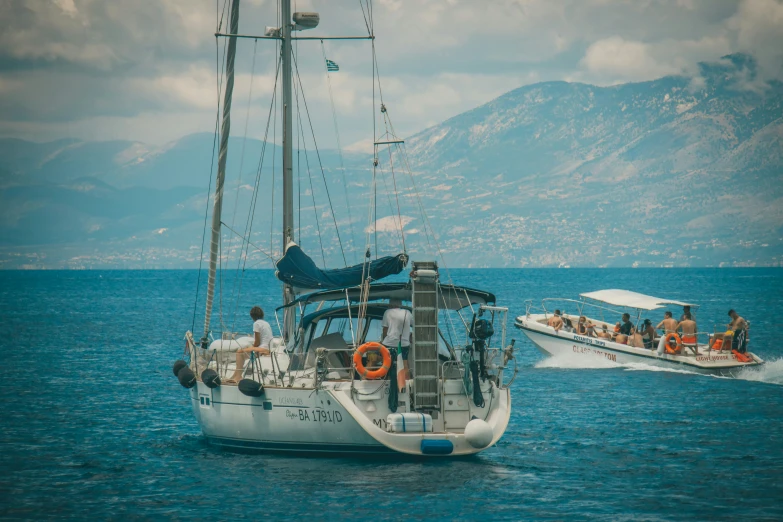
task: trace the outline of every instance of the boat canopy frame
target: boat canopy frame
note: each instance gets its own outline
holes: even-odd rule
[[[694,308],[698,308],[698,305],[675,300],[655,297],[631,291],[618,289],[609,289],[583,293],[579,295],[584,299],[588,299],[601,302],[607,304],[648,311],[656,310],[664,308],[668,305],[688,306]]]
[[[439,308],[457,311],[473,305],[492,305],[496,303],[495,295],[489,292],[466,287],[439,284],[440,292]],[[345,288],[324,290],[303,295],[289,303],[278,307],[277,311],[296,305],[303,307],[315,303],[342,301],[353,303],[363,301],[362,286],[354,286]],[[399,299],[403,301],[411,302],[412,292],[412,285],[408,282],[377,283],[371,284],[367,298],[367,302],[389,299]]]

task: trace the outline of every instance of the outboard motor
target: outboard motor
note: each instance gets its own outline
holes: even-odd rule
[[[219,376],[215,370],[211,369],[205,369],[201,375],[201,380],[208,388],[213,389],[219,387],[221,384],[221,380]]]

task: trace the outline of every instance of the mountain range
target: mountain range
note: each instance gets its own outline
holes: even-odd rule
[[[402,237],[392,224],[402,219],[406,248],[414,258],[431,257],[438,246],[449,266],[779,266],[783,260],[783,83],[756,78],[756,63],[746,55],[730,55],[717,62],[701,64],[698,74],[604,87],[564,82],[547,82],[524,86],[406,139],[407,157],[394,156],[394,177],[387,157],[382,157],[376,185],[379,189],[375,210],[369,208],[373,159],[371,155],[323,150],[295,151],[297,239],[320,264],[342,265],[341,245],[349,262],[359,260],[367,238],[377,233],[383,254],[400,250]],[[0,139],[0,268],[194,267],[198,264],[213,162],[213,134],[193,134],[159,148],[128,141],[86,142],[71,139],[40,144],[14,139]],[[253,266],[270,266],[263,254],[279,255],[280,155],[279,147],[237,137],[230,139],[226,196],[224,254],[237,254],[241,235],[251,238]]]

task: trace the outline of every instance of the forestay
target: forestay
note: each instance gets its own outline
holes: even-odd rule
[[[662,308],[668,305],[675,305],[696,307],[697,305],[669,299],[654,297],[631,291],[618,289],[609,289],[579,294],[584,298],[590,299],[613,305],[645,310],[653,310]]]

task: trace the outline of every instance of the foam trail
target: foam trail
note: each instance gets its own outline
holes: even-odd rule
[[[611,361],[602,357],[587,357],[577,354],[570,354],[566,355],[556,355],[548,357],[539,361],[535,364],[535,368],[550,368],[573,369],[597,369],[618,368],[623,366],[619,363]]]
[[[643,363],[624,363],[623,366],[626,371],[643,371],[662,372],[695,375],[705,375],[697,372],[678,368],[660,366]]]
[[[763,382],[780,385],[783,385],[783,358],[771,360],[767,360],[761,367],[753,367],[743,368],[734,378],[751,381]]]
[[[598,357],[585,357],[578,354],[567,354],[548,357],[537,362],[533,367],[538,368],[587,369],[600,369],[621,368],[627,371],[645,371],[674,373],[724,379],[737,379],[783,385],[783,358],[768,361],[760,367],[750,367],[741,369],[732,377],[726,376],[705,374],[680,368],[653,365],[641,362],[635,363],[619,363]]]

